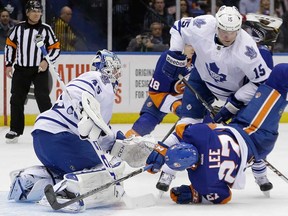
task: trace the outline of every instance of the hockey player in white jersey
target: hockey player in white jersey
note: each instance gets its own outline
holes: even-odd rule
[[[241,29],[242,21],[242,16],[235,7],[222,6],[217,12],[215,17],[211,15],[205,15],[192,18],[183,18],[175,22],[174,26],[170,30],[171,37],[170,48],[167,55],[166,62],[163,67],[163,71],[172,79],[176,79],[178,75],[183,73],[186,63],[186,58],[181,51],[186,44],[191,45],[194,49],[196,54],[195,67],[192,71],[188,82],[200,95],[207,103],[212,104],[216,98],[226,102],[222,109],[214,118],[214,122],[225,122],[238,112],[238,110],[249,102],[256,90],[258,85],[265,82],[271,72],[271,70],[260,55],[257,45],[248,33]],[[202,122],[205,112],[205,108],[195,95],[187,88],[185,88],[182,102],[181,119],[177,124],[186,123],[197,123]],[[161,190],[167,191],[175,173],[167,167],[163,167],[164,172],[162,172],[156,187]],[[173,144],[178,137],[172,134],[168,138],[166,143]],[[269,182],[265,175],[265,183]]]
[[[93,143],[97,142],[104,152],[114,152],[114,155],[118,155],[117,149],[121,149],[122,156],[126,158],[138,154],[124,154],[121,141],[115,142],[117,138],[124,138],[121,132],[106,134],[102,131],[103,124],[107,126],[112,115],[112,111],[115,95],[121,75],[121,63],[116,54],[107,50],[99,50],[91,63],[91,71],[82,74],[67,84],[66,89],[59,97],[51,109],[39,115],[36,120],[32,133],[34,150],[38,158],[44,166],[35,166],[12,172],[11,177],[12,182],[8,198],[9,200],[22,201],[40,201],[44,194],[44,189],[47,184],[55,185],[55,191],[66,198],[71,198],[111,181],[111,177],[108,172],[102,164],[103,158],[99,156]],[[121,195],[116,187],[111,187],[84,200],[69,208],[76,211],[89,207],[119,201]],[[112,166],[117,177],[121,176],[124,168],[122,163],[118,161]],[[141,163],[132,158],[132,165],[141,166],[145,164],[146,158],[150,152],[149,150],[144,156]],[[102,119],[101,125],[95,123],[90,112],[92,111]],[[83,95],[87,94],[91,103],[85,109]],[[100,104],[100,114],[95,111],[95,104]],[[78,111],[80,112],[75,112],[75,106]],[[104,160],[104,164],[109,162]]]

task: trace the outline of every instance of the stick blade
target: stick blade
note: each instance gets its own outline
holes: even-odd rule
[[[46,198],[50,205],[54,210],[58,210],[62,207],[60,206],[58,206],[57,198],[52,185],[48,184],[45,188],[44,191]]]

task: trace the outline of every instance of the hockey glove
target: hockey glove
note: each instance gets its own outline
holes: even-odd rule
[[[234,116],[240,109],[240,108],[244,106],[244,103],[240,101],[237,100],[234,95],[231,95],[227,100],[225,104],[215,116],[214,118],[214,122],[218,123],[225,122]]]
[[[186,68],[187,62],[186,55],[183,55],[181,52],[177,51],[170,51],[170,49],[167,53],[166,60],[164,64],[162,69],[164,74],[168,76],[169,78],[173,80],[177,80],[178,79],[178,75],[180,74],[184,75],[186,72]]]
[[[179,117],[181,117],[181,114],[182,104],[181,100],[177,100],[179,101],[176,101],[172,104],[171,109],[171,111]]]
[[[153,164],[152,168],[147,171],[151,173],[154,174],[160,171],[160,170],[162,166],[165,162],[165,157],[167,150],[168,146],[161,142],[157,142],[159,143],[155,145],[154,149],[148,157],[146,161],[147,166],[148,165]]]
[[[172,200],[178,204],[182,204],[197,203],[201,203],[201,196],[199,196],[198,192],[191,186],[193,185],[187,186],[189,185],[182,185],[179,187],[173,187],[170,191],[170,196]]]
[[[120,131],[117,131],[116,135],[116,139],[122,140],[126,139],[126,138],[123,132],[119,130]]]

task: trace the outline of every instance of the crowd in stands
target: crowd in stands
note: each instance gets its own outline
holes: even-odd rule
[[[77,51],[93,51],[107,47],[108,23],[112,23],[112,50],[117,51],[160,52],[169,49],[170,36],[169,31],[176,19],[176,0],[141,0],[137,1],[129,0],[113,0],[112,16],[112,20],[107,19],[107,9],[108,5],[106,0],[91,0],[79,3],[77,0],[64,0],[60,2],[56,0],[50,0],[46,2],[46,15],[44,20],[47,24],[51,25],[61,43],[61,50],[70,52]],[[256,13],[280,17],[284,20],[281,28],[281,32],[277,41],[274,52],[288,52],[288,0],[274,0],[274,11],[270,15],[270,0],[216,0],[216,9],[222,5],[233,6],[237,7],[241,14]],[[5,39],[8,31],[17,23],[23,20],[25,16],[24,6],[27,0],[0,0],[0,50],[4,50]],[[211,0],[180,0],[180,17],[193,17],[211,13]]]

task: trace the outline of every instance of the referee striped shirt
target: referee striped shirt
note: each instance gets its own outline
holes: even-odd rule
[[[40,63],[44,58],[44,57],[40,49],[36,45],[34,41],[35,37],[39,34],[43,36],[44,43],[49,54],[50,60],[54,63],[60,54],[60,44],[55,35],[51,27],[48,25],[40,21],[34,25],[29,24],[26,20],[16,25],[11,31],[8,36],[6,40],[5,52],[5,56],[6,66],[12,66],[12,65],[16,59],[16,65],[23,67],[38,67]]]

